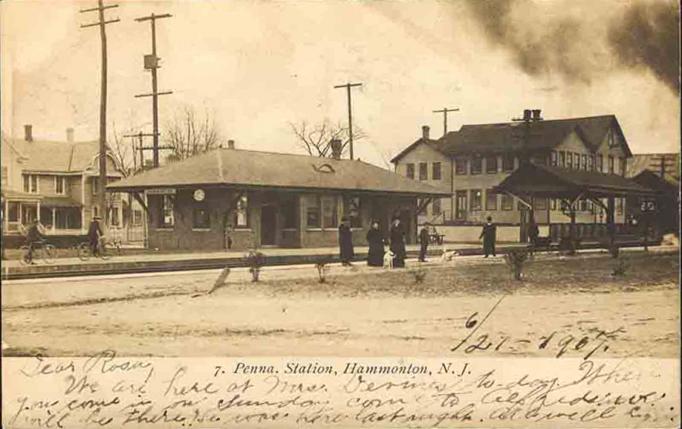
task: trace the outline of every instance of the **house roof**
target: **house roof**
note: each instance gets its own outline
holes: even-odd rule
[[[526,149],[536,150],[551,149],[562,143],[571,132],[575,131],[592,150],[598,149],[608,130],[614,127],[625,143],[624,136],[616,118],[613,114],[600,116],[537,121],[529,124],[528,148],[523,145],[525,123],[521,122],[464,125],[458,131],[450,132],[434,143],[430,145],[448,156],[454,156],[459,154],[482,153],[497,153],[516,152]],[[391,162],[396,162],[421,142],[418,140],[395,157]],[[627,156],[631,155],[627,142],[624,146]]]
[[[660,172],[662,158],[663,160],[666,176],[670,176],[679,180],[679,173],[680,153],[647,153],[645,154],[634,154],[632,158],[628,161],[627,170],[628,177],[633,177],[645,170],[650,170],[656,172]]]
[[[111,191],[134,191],[162,187],[222,186],[284,188],[303,190],[323,189],[328,190],[348,190],[358,192],[370,192],[412,195],[446,196],[449,192],[445,189],[439,189],[427,184],[404,177],[392,172],[358,160],[338,160],[300,155],[232,149],[218,149],[155,169],[148,170],[108,185],[107,189]]]
[[[620,175],[603,173],[595,171],[578,170],[527,163],[523,165],[494,188],[498,192],[510,192],[516,194],[531,195],[540,197],[561,198],[574,198],[583,193],[598,198],[612,196],[645,195],[653,195],[654,191]]]
[[[433,148],[438,151],[440,151],[437,140],[430,139],[426,139],[422,137],[417,140],[408,146],[404,149],[391,160],[392,163],[396,163],[403,157],[411,151],[417,146],[421,144],[425,144]]]
[[[92,166],[99,152],[99,141],[73,142],[42,141],[38,140],[30,141],[16,139],[13,142],[15,146],[26,158],[24,170],[29,171],[41,172],[70,173],[82,172],[87,168]]]

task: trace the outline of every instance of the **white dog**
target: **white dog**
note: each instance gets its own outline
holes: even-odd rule
[[[444,262],[452,261],[453,257],[459,255],[459,252],[458,252],[454,250],[448,251],[448,250],[444,248],[441,257],[441,261]]]
[[[384,268],[392,269],[394,267],[393,262],[395,255],[391,250],[389,250],[385,252],[384,257]]]

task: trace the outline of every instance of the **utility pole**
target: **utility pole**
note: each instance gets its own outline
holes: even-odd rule
[[[119,22],[121,19],[106,20],[104,14],[104,10],[118,7],[118,4],[105,6],[102,0],[98,0],[98,6],[94,8],[80,10],[80,13],[84,13],[97,11],[99,19],[96,23],[81,25],[81,28],[99,26],[100,30],[101,48],[101,86],[100,109],[100,115],[99,156],[99,169],[98,200],[99,210],[105,226],[108,225],[108,211],[106,205],[106,184],[107,180],[106,165],[106,156],[107,152],[106,141],[106,118],[107,96],[107,43],[105,25],[112,23]]]
[[[440,110],[434,110],[433,113],[443,113],[444,121],[444,130],[443,135],[445,136],[447,133],[448,127],[447,125],[448,113],[452,112],[456,112],[459,111],[459,108],[444,108]]]
[[[345,83],[347,84],[333,86],[337,89],[340,88],[346,88],[347,92],[348,116],[349,137],[350,159],[353,160],[353,145],[352,122],[351,94],[351,87],[357,87],[362,86],[362,83]]]
[[[135,95],[136,98],[145,97],[152,97],[153,111],[153,148],[153,165],[155,168],[159,166],[159,140],[158,117],[158,96],[172,94],[172,91],[168,91],[159,93],[157,85],[157,70],[159,67],[159,57],[157,57],[156,44],[156,20],[173,16],[170,14],[155,15],[153,12],[151,15],[135,19],[138,22],[151,21],[152,50],[152,54],[144,57],[144,68],[151,70],[152,78],[152,93],[146,94]]]

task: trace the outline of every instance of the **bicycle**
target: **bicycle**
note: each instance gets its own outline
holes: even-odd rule
[[[55,246],[47,243],[45,240],[33,244],[32,258],[29,258],[29,245],[23,245],[20,247],[21,255],[20,263],[24,265],[34,264],[36,259],[40,259],[47,264],[52,264],[56,256]]]
[[[77,247],[77,252],[78,256],[81,261],[87,261],[91,256],[95,256],[99,257],[104,260],[107,260],[111,258],[110,247],[105,237],[100,237],[97,247],[97,255],[94,255],[89,241],[81,242]],[[118,251],[120,255],[120,244],[114,246]]]

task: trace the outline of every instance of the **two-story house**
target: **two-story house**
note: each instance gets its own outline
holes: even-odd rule
[[[494,193],[492,189],[519,167],[521,160],[579,170],[589,170],[625,176],[627,161],[632,155],[615,115],[553,120],[541,120],[539,111],[524,111],[524,121],[488,124],[467,125],[436,140],[428,139],[428,128],[424,127],[422,137],[392,159],[398,173],[416,180],[439,181],[450,187],[451,197],[433,202],[427,210],[427,219],[433,223],[448,224],[481,224],[487,216],[492,216],[497,223],[515,225],[521,222],[521,213],[526,207],[511,196]],[[535,199],[533,205],[536,221],[542,224],[570,222],[561,203],[555,200]],[[605,221],[603,210],[588,201],[580,201],[577,222],[596,223]],[[618,198],[616,202],[616,223],[622,223],[624,219],[624,199]]]
[[[3,151],[2,167],[12,173],[12,192],[5,196],[5,232],[20,231],[20,225],[27,226],[35,219],[39,219],[49,232],[57,234],[80,234],[84,232],[93,216],[101,214],[97,199],[99,172],[99,145],[98,141],[77,142],[73,141],[73,131],[69,128],[66,141],[47,141],[34,139],[31,125],[26,125],[24,139],[13,139],[3,138],[3,150],[21,154],[19,163],[6,162]],[[109,211],[110,225],[120,225],[122,221],[122,204],[120,194],[107,195],[107,207]],[[119,180],[121,175],[113,157],[109,156],[107,160],[107,175],[109,181]]]

